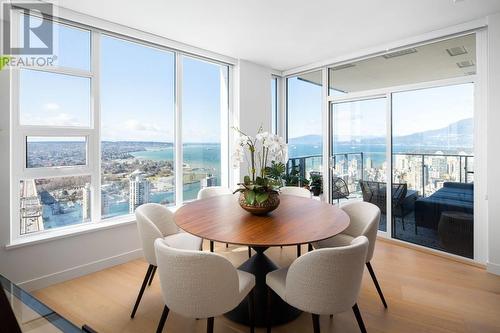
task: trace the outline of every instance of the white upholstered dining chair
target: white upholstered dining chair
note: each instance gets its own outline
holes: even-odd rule
[[[276,294],[289,304],[301,310],[312,314],[314,333],[320,333],[319,315],[331,315],[347,311],[352,309],[354,313],[361,331],[366,332],[364,324],[357,304],[357,300],[361,284],[365,260],[369,244],[368,239],[363,235],[352,240],[349,245],[335,248],[328,248],[312,251],[298,258],[287,268],[278,269],[267,274],[266,280],[269,290],[267,317],[267,333],[271,331],[270,320],[272,312],[272,292]]]
[[[366,265],[383,304],[385,308],[387,308],[387,304],[371,264],[374,252],[381,212],[377,206],[368,202],[357,202],[347,203],[340,208],[350,216],[350,223],[348,228],[341,233],[331,238],[319,242],[313,243],[314,248],[325,248],[343,246],[349,244],[354,238],[362,235],[367,237],[369,242],[369,246],[366,259]]]
[[[157,263],[154,246],[155,240],[159,238],[169,240],[170,245],[177,248],[193,250],[201,250],[202,239],[187,233],[181,232],[173,220],[173,214],[167,207],[154,203],[147,203],[138,207],[135,212],[137,226],[144,256],[149,265],[131,314],[131,318],[134,318],[136,312],[147,284],[151,285],[155,273],[157,268]]]
[[[311,199],[313,197],[312,196],[311,192],[307,189],[302,187],[290,186],[285,186],[280,188],[280,193],[286,195],[290,195],[307,198]],[[301,254],[301,244],[297,245],[297,256],[298,258]],[[312,250],[311,246],[312,245],[308,244],[308,250]]]
[[[292,195],[307,198],[312,198],[312,196],[311,192],[307,189],[302,187],[289,186],[285,186],[280,188],[280,193],[286,195]]]
[[[255,278],[252,274],[238,270],[224,257],[216,253],[178,249],[171,247],[169,239],[156,239],[155,246],[161,290],[165,306],[156,332],[161,333],[170,310],[186,317],[193,318],[207,318],[207,333],[213,333],[214,317],[221,315],[235,308],[248,294],[249,298],[250,332],[254,333],[254,314],[253,289],[255,285]]]

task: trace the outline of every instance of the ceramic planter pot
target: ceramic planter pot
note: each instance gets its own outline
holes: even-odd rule
[[[239,198],[239,203],[242,208],[252,214],[257,215],[264,215],[274,210],[279,206],[280,202],[279,194],[275,192],[270,192],[268,199],[260,204],[256,203],[253,205],[249,205],[247,204],[244,192],[241,192]]]

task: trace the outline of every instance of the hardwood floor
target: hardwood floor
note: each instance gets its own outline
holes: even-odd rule
[[[385,310],[366,269],[358,304],[369,332],[482,332],[500,332],[500,277],[488,273],[483,269],[387,242],[378,241],[372,264],[390,308]],[[35,296],[77,324],[88,324],[99,332],[155,332],[163,307],[157,275],[150,287],[146,290],[134,320],[130,319],[130,313],[148,265],[143,259],[130,262],[34,292]],[[321,332],[359,332],[354,314],[350,311],[337,315],[332,319],[327,316],[320,316]],[[170,313],[163,332],[206,332],[206,321],[184,318],[174,313]],[[310,314],[302,314],[298,319],[285,325],[273,328],[273,332],[312,332],[312,322]],[[216,252],[226,255],[236,266],[247,259],[247,247],[230,246],[227,250],[224,244],[216,243]],[[270,248],[266,253],[280,266],[288,265],[296,256],[296,247]],[[247,327],[234,323],[222,316],[215,319],[215,332],[250,332]],[[261,327],[255,332],[266,332]],[[302,253],[306,252],[306,246],[302,246]],[[203,247],[208,249],[208,243]]]

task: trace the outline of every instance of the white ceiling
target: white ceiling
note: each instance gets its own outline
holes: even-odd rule
[[[475,74],[477,61],[475,44],[476,40],[474,33],[449,39],[408,49],[414,52],[386,59],[383,55],[335,67],[331,71],[329,87],[337,90],[336,96],[344,93],[370,90],[407,84],[432,81],[465,76]],[[320,70],[300,75],[299,79],[318,85],[322,85],[322,75]],[[465,54],[451,56],[447,50],[455,47],[463,47]],[[471,65],[462,68],[457,65],[465,60]]]
[[[59,5],[77,11],[222,54],[251,61],[279,70],[283,70],[351,53],[358,50],[372,47],[480,18],[500,10],[500,0],[404,0],[206,0],[149,0],[135,1],[113,0],[58,0]]]

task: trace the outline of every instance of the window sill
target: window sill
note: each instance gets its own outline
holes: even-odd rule
[[[43,232],[36,234],[24,236],[10,242],[9,244],[5,245],[5,249],[9,250],[42,243],[64,238],[73,237],[84,234],[104,230],[123,226],[128,224],[135,223],[135,215],[128,215],[107,221],[92,223],[86,223],[81,225],[68,227],[66,228]]]
[[[94,223],[91,222],[73,226],[38,233],[24,236],[10,242],[9,244],[5,245],[5,249],[9,250],[51,241],[64,238],[73,237],[84,234],[99,231],[123,226],[128,224],[135,223],[135,216],[132,214],[124,216],[118,217],[107,220]],[[178,206],[171,206],[167,208],[174,212],[183,205]]]

